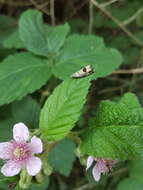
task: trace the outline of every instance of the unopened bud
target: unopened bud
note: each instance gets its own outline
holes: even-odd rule
[[[27,170],[22,170],[22,171],[20,175],[20,179],[19,184],[20,188],[24,189],[28,188],[31,183],[32,176],[29,176],[27,172],[25,171]]]

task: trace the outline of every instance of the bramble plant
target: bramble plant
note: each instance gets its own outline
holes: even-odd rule
[[[45,23],[41,11],[29,9],[22,13],[18,21],[18,25],[14,26],[12,30],[3,41],[3,46],[8,49],[15,51],[1,59],[0,70],[0,99],[1,111],[4,116],[0,123],[1,129],[0,158],[6,162],[1,164],[1,172],[0,183],[4,189],[8,185],[12,185],[15,190],[27,189],[28,190],[36,189],[43,190],[47,189],[51,175],[56,171],[65,176],[69,176],[74,162],[77,157],[84,168],[83,175],[89,175],[87,178],[93,179],[98,182],[109,175],[112,175],[112,171],[125,161],[130,160],[131,169],[136,166],[133,164],[137,158],[141,163],[143,150],[143,109],[137,97],[134,93],[126,93],[111,100],[102,100],[96,108],[90,121],[83,127],[81,115],[88,111],[85,105],[87,101],[93,81],[107,76],[117,69],[123,62],[123,58],[120,52],[114,48],[107,47],[102,38],[96,35],[84,35],[70,32],[70,24],[66,23],[58,26],[51,26]],[[86,73],[87,66],[91,68],[92,73]],[[72,77],[75,72],[79,73],[76,78]],[[5,118],[5,112],[7,116],[10,109],[10,116]],[[85,72],[82,76],[80,76],[80,72]],[[125,180],[129,182],[131,177]],[[11,23],[16,22],[11,19]],[[11,136],[13,129],[13,139]],[[89,176],[92,172],[93,177]]]

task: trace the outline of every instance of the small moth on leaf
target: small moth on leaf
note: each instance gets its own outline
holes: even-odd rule
[[[92,72],[93,74],[93,70],[90,65],[86,65],[88,66],[84,67],[80,70],[71,75],[72,78],[80,78],[85,77],[91,74]]]

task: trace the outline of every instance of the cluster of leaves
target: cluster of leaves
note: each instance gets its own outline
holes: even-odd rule
[[[61,79],[65,79],[71,76],[75,72],[80,69],[84,66],[90,64],[96,72],[94,78],[101,77],[105,76],[110,73],[120,65],[122,61],[122,58],[118,51],[112,48],[106,48],[104,44],[102,39],[96,36],[92,35],[87,36],[85,35],[77,35],[79,34],[70,35],[67,39],[66,36],[68,35],[70,28],[68,24],[61,25],[53,28],[43,23],[42,17],[41,13],[35,10],[29,10],[24,12],[20,18],[18,28],[16,28],[14,32],[3,42],[3,46],[7,48],[14,48],[21,49],[22,51],[13,55],[8,56],[5,58],[0,66],[0,84],[2,92],[3,92],[0,98],[0,105],[7,103],[9,103],[14,100],[21,98],[27,94],[33,92],[38,89],[47,82],[50,78],[52,74]],[[10,83],[14,84],[9,86]]]
[[[45,141],[58,142],[56,146],[51,151],[48,156],[47,162],[54,170],[65,176],[69,176],[76,158],[75,152],[76,146],[74,140],[69,140],[68,136],[78,120],[81,114],[84,103],[85,104],[91,81],[108,75],[121,65],[123,59],[119,51],[113,48],[106,47],[102,38],[95,35],[72,34],[69,30],[73,30],[74,24],[77,23],[76,32],[79,25],[78,20],[71,22],[71,29],[68,23],[54,27],[47,25],[43,20],[42,13],[36,10],[29,9],[20,15],[18,22],[14,19],[6,16],[2,16],[0,22],[0,27],[3,32],[0,32],[0,47],[1,51],[0,58],[1,62],[0,67],[0,87],[1,91],[0,98],[1,111],[0,120],[1,129],[0,140],[3,141],[10,139],[12,125],[17,122],[24,122],[27,126],[31,127],[31,131],[40,127],[41,136]],[[141,165],[142,167],[143,133],[143,109],[136,96],[131,93],[126,93],[125,95],[114,102],[107,100],[101,101],[92,122],[90,126],[82,131],[80,149],[82,155],[91,155],[95,157],[111,158],[121,160],[132,160],[128,164],[128,171],[124,179],[117,185],[120,178],[115,182],[117,190],[129,189],[130,190],[135,189],[139,190],[143,188],[142,173]],[[99,12],[96,12],[94,16],[94,24],[93,29],[98,32],[102,31],[104,27],[108,29],[106,33],[104,29],[103,36],[105,37],[107,44],[119,49],[124,52],[124,64],[132,63],[139,57],[140,50],[132,41],[119,31],[116,35],[109,39],[109,32],[119,29],[114,24]],[[106,9],[111,12],[113,16],[117,17],[121,22],[129,18],[134,12],[138,10],[141,4],[141,0],[135,1],[128,2],[126,7],[123,2],[117,5],[123,9],[123,15],[119,14],[120,9],[113,9],[112,5]],[[87,77],[79,79],[72,79],[70,75],[87,65],[91,65],[94,73]],[[35,183],[35,178],[32,185],[27,190],[37,189],[44,190],[48,188],[53,190],[57,189],[55,182],[49,184],[49,178],[45,178],[42,185]],[[1,175],[0,182],[0,188],[7,189],[9,184],[13,185],[13,181],[19,180],[16,178],[5,178]],[[54,90],[43,105],[43,93],[48,92],[48,96],[51,92],[51,85]],[[64,184],[59,178],[60,189],[71,189],[75,188]],[[142,14],[134,24],[142,28]],[[97,189],[102,190],[106,190],[107,180],[104,185],[96,185]],[[53,84],[55,79],[60,83],[57,87]],[[80,26],[86,28],[83,20]],[[19,184],[15,188],[15,190],[20,190]],[[140,33],[138,27],[136,33]],[[33,96],[26,96],[31,93]],[[137,158],[139,161],[133,160]]]

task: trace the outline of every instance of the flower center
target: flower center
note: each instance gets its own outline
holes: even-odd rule
[[[24,152],[23,148],[17,147],[14,151],[13,153],[16,158],[20,158],[23,154],[24,156]]]
[[[25,160],[31,156],[31,152],[28,145],[25,143],[24,144],[20,143],[21,144],[16,144],[14,149],[13,150],[13,154],[12,152],[13,156],[13,159],[16,161],[21,161]]]

